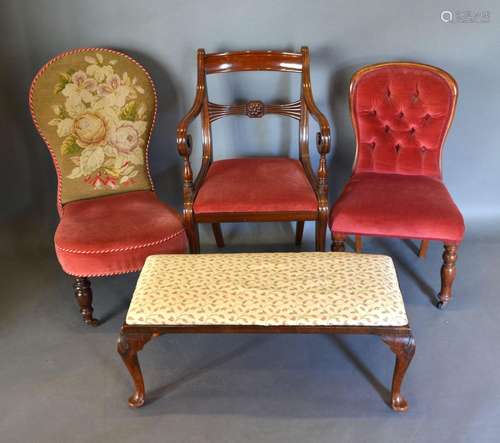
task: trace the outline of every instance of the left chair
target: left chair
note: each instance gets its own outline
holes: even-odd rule
[[[98,324],[93,315],[91,286],[88,278],[113,275],[139,271],[149,255],[164,253],[185,253],[187,248],[187,240],[180,216],[157,198],[149,172],[147,151],[156,113],[156,95],[153,82],[145,69],[137,62],[125,54],[110,49],[94,48],[82,48],[62,53],[45,64],[35,76],[29,92],[29,105],[34,123],[51,154],[58,177],[57,204],[60,220],[54,239],[56,253],[61,266],[66,273],[75,277],[74,291],[84,322],[91,325]]]

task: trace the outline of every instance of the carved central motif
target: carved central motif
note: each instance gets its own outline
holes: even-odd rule
[[[264,106],[263,102],[259,101],[249,101],[246,105],[246,115],[251,118],[259,118],[263,117],[264,113]]]

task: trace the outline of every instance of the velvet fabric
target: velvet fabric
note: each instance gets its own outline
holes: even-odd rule
[[[460,243],[464,234],[464,222],[462,216],[443,183],[437,178],[396,174],[358,173],[352,176],[331,212],[330,226],[333,232],[340,234],[355,234],[404,238],[439,240],[449,243]]]
[[[442,145],[452,114],[455,101],[455,97],[446,78],[425,66],[408,66],[404,64],[390,64],[366,72],[354,82],[351,91],[351,102],[355,131],[358,146],[354,172],[377,172],[407,174],[441,177],[440,161]]]
[[[352,176],[330,213],[330,227],[333,233],[436,240],[441,240],[448,243],[459,243],[464,236],[464,223],[463,218],[441,179],[441,152],[446,134],[452,119],[456,102],[457,90],[454,80],[445,72],[433,67],[419,64],[394,62],[362,68],[352,79],[350,94],[351,111],[357,146],[356,156]]]
[[[77,276],[100,276],[117,274],[140,270],[149,255],[169,253],[186,253],[187,242],[181,219],[175,211],[161,202],[152,191],[137,191],[122,194],[72,202],[63,206],[61,218],[55,234],[55,248],[60,264],[66,273]]]
[[[297,160],[289,158],[273,157],[267,158],[254,158],[227,159],[213,162],[194,201],[194,214],[209,213],[242,212],[255,212],[318,211],[318,201],[315,193],[305,174],[302,164]]]

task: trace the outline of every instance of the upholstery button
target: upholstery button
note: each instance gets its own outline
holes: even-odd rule
[[[399,118],[403,118],[404,117],[404,113],[401,111],[399,114]]]
[[[388,133],[390,129],[388,125],[387,126],[386,124],[384,129],[386,133]]]
[[[431,117],[432,116],[428,113],[424,116],[424,120],[428,121]]]
[[[371,113],[371,115],[375,116],[377,114],[376,110],[372,110]]]
[[[422,146],[420,149],[422,153],[426,153],[428,149],[427,148],[426,146]]]
[[[401,148],[400,144],[396,144],[395,147],[396,154],[397,152],[398,154]]]
[[[386,96],[389,98],[391,96],[391,92],[389,88],[387,88]]]
[[[414,134],[416,130],[415,127],[412,127],[409,132],[411,133],[409,134]]]
[[[370,146],[372,151],[375,149],[376,143],[374,142],[372,142]]]

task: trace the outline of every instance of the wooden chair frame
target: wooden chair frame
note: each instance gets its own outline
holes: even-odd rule
[[[309,50],[303,46],[300,53],[269,51],[249,51],[206,54],[202,48],[197,51],[198,74],[196,95],[192,107],[180,122],[177,129],[177,145],[179,153],[183,158],[184,172],[183,190],[184,200],[184,220],[192,254],[200,252],[198,223],[211,223],[218,247],[222,247],[224,243],[220,223],[224,222],[267,221],[297,221],[296,243],[300,245],[305,220],[316,221],[316,250],[324,252],[328,210],[328,192],[326,156],[330,150],[331,139],[329,123],[314,102],[311,85]],[[193,203],[213,161],[213,152],[211,126],[213,121],[229,115],[246,115],[251,118],[260,118],[267,114],[276,114],[290,117],[299,121],[299,159],[318,200],[318,211],[262,212],[241,212],[196,214],[193,209]],[[257,100],[235,105],[223,105],[210,102],[207,95],[206,75],[242,71],[269,71],[302,73],[300,99],[292,103],[278,104],[265,104]],[[190,159],[193,144],[187,127],[201,114],[202,148],[202,162],[198,174],[194,180]],[[316,146],[320,156],[318,169],[315,176],[311,165],[309,153],[309,114],[317,121],[319,128],[316,139]]]

